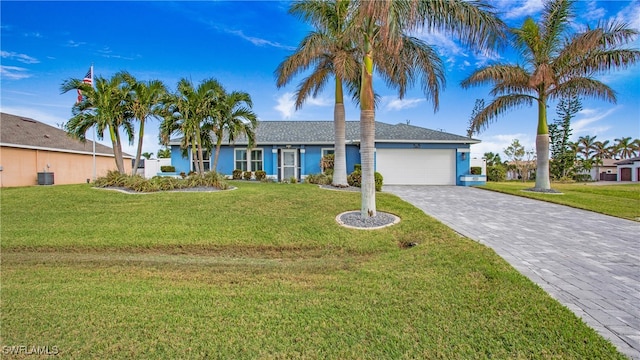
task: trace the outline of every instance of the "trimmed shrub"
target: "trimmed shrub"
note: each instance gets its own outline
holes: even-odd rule
[[[242,177],[243,171],[239,169],[234,169],[232,173],[232,177],[234,180],[238,180],[242,179]]]
[[[478,166],[474,166],[470,168],[470,174],[475,175],[481,175],[482,169],[482,168]]]
[[[488,166],[487,169],[487,181],[493,181],[495,182],[506,181],[506,169],[504,166],[500,165],[497,165],[493,166]]]
[[[361,187],[362,174],[360,170],[356,170],[347,176],[347,181],[350,186]],[[377,191],[381,191],[383,184],[383,177],[380,173],[376,172],[374,173],[375,189]]]
[[[256,180],[261,181],[266,178],[266,172],[262,170],[258,170],[255,172],[255,176]]]
[[[245,171],[243,174],[243,178],[246,180],[250,180],[252,177],[252,172],[250,171]]]
[[[161,172],[175,172],[175,166],[165,165],[160,167]]]
[[[357,171],[361,171],[361,164],[354,164],[354,172]]]
[[[158,176],[148,180],[139,175],[133,175],[133,176],[121,174],[116,171],[111,171],[104,177],[98,178],[94,183],[96,187],[122,187],[139,192],[147,192],[164,191],[197,187],[214,187],[223,190],[228,189],[228,185],[223,176],[214,172],[209,172],[202,175],[196,174],[188,176],[182,179],[178,179],[170,177]]]
[[[304,182],[306,183],[322,185],[330,185],[332,182],[332,176],[330,176],[326,174],[310,174],[305,177]]]

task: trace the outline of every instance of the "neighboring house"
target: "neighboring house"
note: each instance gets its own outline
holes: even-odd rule
[[[590,173],[592,180],[599,181],[616,181],[618,172],[616,162],[621,161],[616,159],[602,159],[602,164],[594,165],[591,170]]]
[[[470,173],[470,145],[481,141],[466,137],[404,124],[392,125],[376,121],[376,151],[375,162],[376,170],[383,175],[384,184],[391,185],[463,185],[461,177]],[[321,157],[334,152],[334,125],[332,121],[261,121],[256,131],[256,143],[253,148],[247,148],[247,140],[243,137],[230,144],[225,138],[220,152],[217,171],[230,176],[235,169],[249,171],[264,170],[268,177],[277,180],[284,180],[292,178],[304,179],[307,175],[321,173],[320,164]],[[360,123],[356,121],[346,121],[346,149],[347,173],[353,172],[355,164],[360,164]],[[170,142],[172,155],[172,164],[178,172],[188,172],[195,168],[190,156],[183,157],[179,139],[175,139]],[[212,167],[213,154],[209,155],[206,166]]]
[[[93,178],[94,171],[93,152],[93,145],[92,141],[81,142],[68,136],[66,132],[60,129],[29,118],[4,113],[0,113],[0,187],[24,186],[42,184],[65,184],[84,183]],[[96,143],[95,169],[97,176],[105,175],[107,171],[116,169],[112,148]],[[125,159],[131,159],[131,155],[125,155]]]
[[[640,157],[636,157],[616,162],[617,169],[618,175],[618,181],[627,181],[640,182]]]

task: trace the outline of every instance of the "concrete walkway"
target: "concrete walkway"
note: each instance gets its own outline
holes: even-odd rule
[[[383,191],[395,194],[467,237],[489,246],[514,267],[571,310],[604,337],[612,342],[620,351],[633,359],[640,359],[640,223],[535,200],[468,187],[440,186],[384,186]]]

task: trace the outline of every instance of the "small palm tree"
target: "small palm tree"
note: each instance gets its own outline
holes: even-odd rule
[[[586,135],[579,137],[577,141],[578,145],[578,154],[583,156],[583,160],[590,160],[594,158],[596,153],[596,144],[595,146],[597,136]]]
[[[160,158],[170,158],[171,156],[171,149],[167,148],[163,149],[159,149],[157,152],[157,157]]]
[[[239,136],[244,135],[248,140],[248,147],[251,148],[255,140],[255,131],[258,124],[256,114],[251,110],[252,106],[252,101],[250,95],[245,92],[234,91],[228,95],[223,89],[219,96],[215,112],[211,125],[207,127],[215,135],[216,139],[215,152],[213,166],[214,171],[217,171],[217,167],[220,150],[225,131],[227,132],[229,143],[233,142]]]
[[[595,141],[593,144],[594,153],[594,157],[598,158],[599,159],[609,159],[613,157],[612,149],[613,149],[611,145],[609,140],[605,140],[604,142],[602,141]]]
[[[206,148],[211,149],[210,141],[206,144],[208,134],[206,130],[215,115],[216,105],[223,88],[217,80],[213,79],[204,80],[196,89],[191,81],[183,78],[179,81],[176,92],[165,97],[163,110],[164,118],[160,130],[161,142],[166,145],[173,134],[182,134],[182,140],[181,146],[185,151],[191,146],[191,155],[195,163],[195,172],[204,173],[204,165],[203,156]]]
[[[145,82],[136,80],[134,76],[124,71],[121,75],[128,85],[128,89],[127,105],[135,120],[139,122],[138,142],[135,160],[133,166],[133,173],[138,167],[142,153],[145,125],[146,121],[153,118],[160,118],[162,114],[162,101],[165,97],[167,92],[166,88],[162,82],[158,80],[152,80]]]
[[[92,126],[96,126],[98,138],[103,140],[105,130],[108,131],[112,146],[117,170],[122,174],[126,173],[123,157],[120,129],[124,129],[129,141],[133,141],[133,127],[131,123],[132,114],[128,109],[126,105],[127,92],[122,74],[116,74],[110,80],[99,76],[95,78],[95,88],[79,79],[66,79],[61,86],[61,92],[65,93],[72,90],[79,90],[83,93],[81,100],[74,105],[72,109],[73,116],[64,126],[66,131],[72,136],[82,141],[86,141],[86,133]]]
[[[148,160],[149,160],[153,157],[153,153],[149,152],[144,152],[140,155],[144,158]]]
[[[571,25],[573,0],[550,0],[545,5],[541,20],[538,24],[531,18],[526,19],[521,28],[513,29],[514,44],[522,56],[524,64],[496,64],[479,69],[461,83],[466,88],[476,85],[493,84],[492,94],[496,98],[472,121],[476,131],[486,127],[500,115],[509,109],[525,105],[538,104],[538,120],[536,144],[537,157],[536,188],[543,190],[550,189],[549,163],[549,133],[547,121],[547,102],[551,99],[556,99],[573,94],[616,102],[615,93],[610,87],[595,78],[597,74],[614,69],[627,67],[637,62],[640,58],[640,51],[620,48],[635,38],[637,31],[619,23],[612,22],[565,37]]]

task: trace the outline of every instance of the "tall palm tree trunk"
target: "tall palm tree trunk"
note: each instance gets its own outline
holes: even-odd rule
[[[548,190],[551,188],[550,182],[549,163],[549,134],[546,116],[546,96],[542,95],[538,102],[539,119],[536,140],[536,158],[537,156],[536,164],[537,168],[536,173],[536,178],[535,189]]]
[[[202,138],[199,130],[197,133],[197,148],[198,154],[199,172],[201,175],[204,174],[204,166],[203,155]]]
[[[133,167],[132,172],[133,176],[134,175],[138,172],[137,171],[141,157],[142,151],[143,142],[144,130],[145,123],[144,119],[140,119],[140,123],[139,136],[137,150],[136,156]]]
[[[108,124],[108,126],[110,137],[112,144],[114,156],[114,160],[116,165],[116,167],[119,173],[124,174],[126,173],[124,169],[123,162],[121,162],[122,157],[121,148],[119,145],[119,138],[118,133],[114,127]]]
[[[362,174],[361,183],[361,216],[364,218],[376,216],[376,205],[374,175],[375,127],[374,97],[372,80],[373,68],[373,53],[369,37],[365,41],[365,52],[363,64],[362,79],[360,124],[361,148],[360,147],[361,157]]]
[[[217,167],[222,140],[221,138],[218,138],[216,144],[216,148],[214,156],[213,166],[212,171],[218,172],[217,171]]]
[[[345,148],[346,134],[345,109],[343,101],[343,95],[342,82],[340,78],[336,75],[336,86],[334,114],[334,170],[332,184],[335,186],[344,186],[348,185],[347,180],[346,157],[346,146]]]

